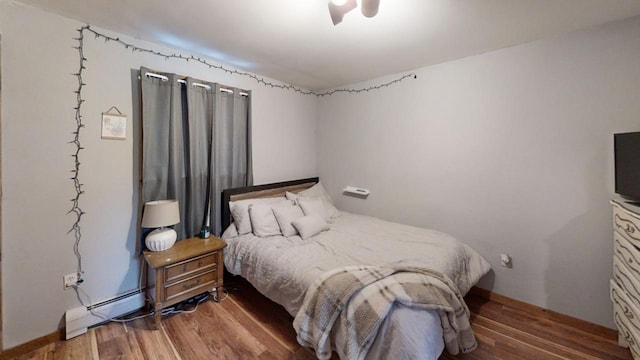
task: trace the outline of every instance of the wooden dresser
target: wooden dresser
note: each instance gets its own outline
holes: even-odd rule
[[[618,329],[618,341],[621,346],[629,347],[634,359],[640,360],[640,208],[629,204],[612,200],[613,212],[614,243],[613,278],[610,282],[610,295],[613,303],[614,321]]]
[[[145,251],[144,255],[148,268],[147,296],[152,302],[152,308],[155,313],[154,317],[156,329],[160,327],[162,309],[208,291],[215,291],[223,285],[223,250],[227,243],[212,235],[209,239],[193,238],[177,241],[173,247],[167,250],[157,252]]]

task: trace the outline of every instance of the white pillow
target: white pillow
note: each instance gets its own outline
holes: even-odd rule
[[[297,200],[302,196],[288,191],[284,193],[287,199],[292,201],[297,202]]]
[[[341,212],[333,205],[333,201],[329,194],[320,182],[310,188],[299,192],[298,193],[286,192],[285,195],[289,200],[297,201],[300,197],[311,198],[315,197],[320,198],[325,202],[325,207],[329,214],[330,218],[334,218],[341,215]]]
[[[221,239],[226,240],[238,236],[238,234],[235,223],[231,223],[228,228],[224,231],[221,237]]]
[[[307,239],[318,234],[323,231],[329,230],[329,226],[325,220],[319,216],[315,215],[309,215],[297,219],[292,222],[293,227],[299,232],[302,239]]]
[[[258,203],[249,205],[249,212],[252,230],[255,235],[261,237],[281,235],[280,228],[272,210],[272,206],[269,204],[262,204]]]
[[[319,181],[318,183],[312,186],[312,187],[299,192],[298,195],[300,195],[306,197],[321,197],[325,199],[329,203],[333,204],[333,202],[329,194],[324,187]]]
[[[273,207],[273,212],[276,219],[279,225],[281,231],[284,236],[289,237],[298,234],[297,230],[293,227],[292,222],[295,220],[304,216],[302,209],[297,205],[291,205],[289,206],[277,207]]]
[[[312,197],[309,198],[305,197],[298,198],[298,203],[302,210],[305,216],[312,215],[316,215],[320,217],[326,221],[330,217],[328,212],[325,206],[325,201],[320,198]]]
[[[252,232],[251,220],[249,214],[249,205],[254,204],[267,204],[292,203],[284,197],[276,197],[274,198],[268,198],[248,199],[229,202],[230,211],[239,234],[242,235]]]

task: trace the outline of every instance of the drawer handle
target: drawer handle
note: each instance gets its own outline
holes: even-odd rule
[[[629,236],[636,240],[640,240],[634,235],[637,230],[638,230],[636,225],[630,221],[626,219],[621,218],[618,214],[615,214],[614,219],[614,221],[615,227],[625,231]]]
[[[624,314],[630,319],[634,319],[634,315],[633,312],[630,311],[628,307],[625,306],[624,309]]]
[[[196,281],[190,284],[187,283],[183,284],[183,288],[185,289],[189,289],[194,287],[198,285],[201,281],[201,279],[197,279]]]
[[[633,263],[633,258],[629,257],[628,259],[628,263],[631,264]]]

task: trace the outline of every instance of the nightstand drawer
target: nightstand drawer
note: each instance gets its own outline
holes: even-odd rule
[[[207,254],[196,258],[174,264],[166,268],[166,275],[165,282],[169,282],[192,275],[198,272],[215,269],[216,263],[217,252]]]
[[[197,295],[196,289],[202,289],[202,292],[212,289],[216,284],[216,272],[212,271],[172,284],[166,287],[166,300],[169,301],[173,298],[180,296],[184,294],[193,292],[193,295]]]
[[[614,230],[624,236],[635,246],[640,247],[640,219],[625,209],[619,206],[614,206],[613,219]]]

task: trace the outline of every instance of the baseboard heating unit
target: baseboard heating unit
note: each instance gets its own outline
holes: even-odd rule
[[[138,289],[128,293],[88,306],[81,306],[66,311],[65,316],[66,329],[65,334],[65,339],[69,339],[86,333],[88,328],[105,322],[112,318],[122,316],[136,311],[144,307],[145,303],[144,296],[144,292]]]

